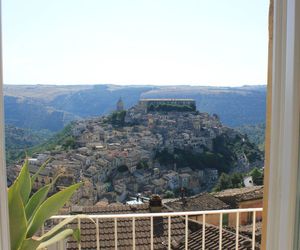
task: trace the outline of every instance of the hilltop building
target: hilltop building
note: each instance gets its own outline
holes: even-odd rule
[[[147,120],[147,124],[151,127],[152,121],[151,115],[155,113],[165,113],[163,114],[170,113],[194,113],[196,110],[196,101],[193,99],[161,98],[159,99],[140,99],[138,104],[127,110],[125,121],[127,123],[143,123],[144,118],[148,119]]]
[[[161,109],[167,108],[174,107],[182,108],[185,107],[190,110],[186,110],[188,111],[195,111],[196,107],[196,103],[194,99],[174,99],[168,98],[170,99],[164,98],[160,99],[140,99],[138,106],[145,111],[155,111]]]

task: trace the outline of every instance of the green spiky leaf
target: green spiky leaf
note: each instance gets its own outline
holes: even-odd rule
[[[79,244],[81,240],[81,235],[80,230],[81,229],[77,228],[73,230],[73,237]]]
[[[39,207],[45,200],[51,188],[53,187],[60,175],[58,175],[53,181],[52,183],[45,186],[41,188],[35,193],[32,196],[29,200],[25,208],[26,216],[27,220],[30,221],[30,220],[35,213]]]
[[[71,223],[72,221],[80,219],[85,219],[89,220],[96,225],[95,221],[88,216],[86,215],[81,215],[82,214],[73,216],[70,217],[65,219],[55,226],[50,230],[39,238],[37,239],[40,241],[44,241],[56,234],[67,225]],[[78,241],[80,241],[80,235],[77,234],[81,232],[76,231],[76,233],[74,230],[74,234],[73,237]]]
[[[35,240],[31,238],[24,240],[21,247],[20,246],[19,250],[33,250],[37,249],[37,247],[41,244],[40,242]]]
[[[31,191],[31,181],[28,164],[28,159],[26,159],[21,170],[17,179],[16,184],[18,185],[18,189],[20,193],[21,198],[24,206],[25,207],[29,198]]]
[[[14,185],[11,186],[8,190],[8,196],[9,216],[10,236],[11,246],[11,250],[17,250],[21,246],[22,242],[25,238],[27,229],[27,224],[23,202],[21,198],[17,184],[18,180],[17,180]]]
[[[79,183],[71,186],[55,194],[42,203],[40,207],[39,207],[31,221],[31,222],[28,229],[27,236],[28,238],[33,236],[43,224],[47,219],[56,214],[71,197],[76,190],[80,187],[81,183]]]
[[[38,246],[37,250],[42,249],[62,240],[63,240],[68,237],[72,235],[73,235],[74,231],[75,230],[69,229],[65,229],[65,230],[59,233],[53,237],[46,241],[42,243]]]
[[[44,170],[47,165],[51,160],[51,158],[50,158],[46,160],[39,168],[37,172],[33,175],[32,174],[31,181],[33,184],[39,174]]]
[[[47,197],[49,191],[52,186],[53,185],[49,184],[41,188],[34,194],[32,196],[29,200],[25,208],[26,217],[28,221],[29,221],[32,216],[36,211],[42,203]]]

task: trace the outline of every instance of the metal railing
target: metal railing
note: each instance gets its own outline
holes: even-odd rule
[[[135,224],[136,219],[146,218],[150,218],[150,249],[153,250],[154,249],[153,232],[153,218],[159,217],[163,217],[167,218],[168,222],[168,238],[167,242],[168,250],[171,250],[171,241],[172,237],[171,232],[171,217],[182,217],[184,221],[185,229],[185,233],[184,237],[185,241],[185,249],[187,250],[189,248],[188,235],[189,232],[188,223],[190,217],[202,216],[202,250],[205,250],[206,241],[205,236],[205,230],[207,222],[208,215],[219,215],[219,250],[222,250],[223,214],[236,214],[235,231],[235,250],[239,250],[239,235],[240,219],[240,215],[244,213],[252,213],[252,250],[255,250],[256,244],[256,240],[255,236],[256,226],[257,212],[261,212],[264,210],[261,208],[245,208],[243,209],[212,210],[206,211],[176,212],[148,213],[122,214],[96,214],[82,215],[82,218],[78,218],[77,217],[79,229],[81,225],[81,219],[84,218],[85,219],[89,218],[95,221],[96,227],[96,233],[95,237],[96,241],[96,249],[100,250],[99,221],[99,220],[104,219],[109,219],[113,220],[114,226],[114,239],[115,249],[118,250],[118,219],[132,219],[132,238],[133,250],[137,249],[136,248],[136,222]],[[52,216],[49,220],[60,220],[72,217],[73,215],[60,215],[56,216]],[[57,247],[52,249],[63,250],[67,248],[61,244],[57,244]],[[81,250],[81,244],[79,243],[78,249]]]

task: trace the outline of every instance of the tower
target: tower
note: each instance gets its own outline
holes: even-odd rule
[[[121,97],[120,97],[117,103],[116,108],[117,111],[123,111],[124,109],[124,104]]]

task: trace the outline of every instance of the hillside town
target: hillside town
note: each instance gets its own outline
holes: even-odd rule
[[[36,189],[52,181],[56,176],[60,175],[55,184],[55,188],[59,189],[76,182],[84,182],[83,186],[73,197],[72,203],[80,205],[93,205],[100,201],[115,202],[126,202],[139,193],[143,196],[149,197],[153,194],[159,194],[165,197],[179,196],[182,189],[192,195],[211,190],[218,178],[221,170],[218,164],[213,163],[209,165],[199,164],[189,165],[176,160],[177,151],[187,154],[204,155],[215,151],[216,139],[225,137],[232,142],[250,145],[246,138],[235,130],[222,125],[218,116],[197,111],[195,101],[191,99],[143,99],[137,104],[128,110],[125,109],[121,98],[116,105],[116,111],[110,115],[87,120],[81,120],[73,123],[70,130],[71,146],[67,149],[62,149],[62,145],[57,145],[54,150],[35,154],[29,159],[30,169],[33,174],[41,164],[50,158],[50,161],[34,185]],[[248,172],[252,167],[262,167],[262,158],[259,151],[254,149],[256,157],[249,157],[243,148],[239,148],[231,153],[234,157],[234,163],[229,171]],[[20,165],[10,166],[8,173],[8,181],[12,181]],[[176,156],[171,160],[166,160],[167,156]]]

